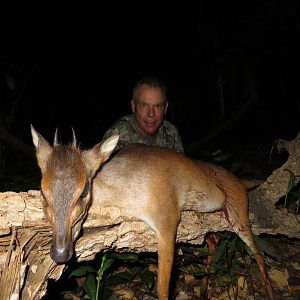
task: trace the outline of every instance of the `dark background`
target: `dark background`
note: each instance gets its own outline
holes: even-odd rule
[[[278,138],[293,139],[299,129],[300,103],[299,81],[300,53],[300,1],[278,1],[266,0],[240,1],[202,0],[166,4],[162,1],[139,2],[135,4],[111,2],[84,2],[67,4],[38,1],[2,1],[0,12],[0,127],[17,139],[31,146],[30,123],[49,140],[53,139],[55,128],[59,127],[59,139],[67,142],[70,138],[72,125],[83,148],[89,147],[101,140],[104,133],[112,123],[122,116],[130,113],[130,102],[133,85],[143,76],[153,75],[163,80],[168,86],[170,106],[167,117],[178,128],[188,155],[201,158],[201,150],[207,149],[215,150],[221,147],[235,149],[263,146],[270,149],[274,140]],[[29,167],[25,163],[29,158],[29,165],[35,163],[4,134],[2,129],[0,133],[1,172],[0,180],[4,179],[3,170],[15,168],[21,174],[22,167],[26,171]],[[189,147],[197,140],[197,147]]]

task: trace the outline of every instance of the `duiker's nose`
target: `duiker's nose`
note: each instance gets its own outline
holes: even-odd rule
[[[61,264],[59,263],[64,263],[71,258],[72,254],[73,251],[67,248],[52,248],[50,254],[51,257],[56,263]]]

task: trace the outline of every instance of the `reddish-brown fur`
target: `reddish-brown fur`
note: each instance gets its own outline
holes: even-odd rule
[[[93,179],[92,192],[94,201],[100,202],[102,206],[118,206],[124,214],[134,216],[146,222],[156,232],[158,243],[158,276],[157,289],[159,299],[168,299],[169,291],[169,284],[173,261],[175,239],[181,211],[186,210],[194,210],[202,213],[223,210],[232,228],[249,247],[254,254],[265,286],[270,299],[274,299],[272,288],[265,269],[264,261],[253,240],[248,217],[248,206],[247,193],[243,184],[233,175],[224,169],[215,165],[193,161],[182,155],[170,150],[142,145],[131,145],[123,149],[112,159],[101,168],[97,175],[93,178],[102,163],[107,159],[114,149],[118,141],[117,135],[95,146],[91,149],[80,152],[75,146],[50,145],[43,137],[32,128],[33,141],[37,150],[37,159],[43,175],[42,183],[43,201],[46,214],[53,227],[53,243],[51,251],[52,258],[57,262],[62,263],[69,259],[73,252],[72,244],[77,236],[90,199],[91,192],[86,193],[86,189],[90,187]],[[59,152],[66,151],[58,147],[69,147],[68,151],[72,152],[61,161]],[[65,214],[57,214],[59,203],[63,203]],[[56,236],[59,231],[61,236]]]

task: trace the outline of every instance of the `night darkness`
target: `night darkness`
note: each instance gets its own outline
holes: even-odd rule
[[[216,149],[230,145],[235,148],[242,144],[264,143],[270,149],[275,138],[293,139],[299,130],[300,104],[299,80],[300,20],[300,3],[296,1],[206,1],[202,0],[189,3],[169,4],[150,2],[138,5],[110,3],[94,5],[85,3],[66,5],[47,5],[38,1],[1,3],[0,95],[0,126],[17,139],[31,146],[30,123],[49,140],[53,139],[55,128],[59,127],[59,140],[68,141],[72,135],[69,127],[73,126],[82,147],[88,147],[100,141],[107,128],[120,117],[129,113],[132,87],[141,77],[151,75],[161,78],[168,86],[170,106],[167,118],[177,126],[187,150],[192,143],[200,140],[198,148],[186,152],[192,156],[198,157],[201,149]],[[2,129],[0,133],[1,159],[2,169],[9,169],[12,161],[17,164],[16,170],[21,170],[27,156],[6,138]],[[213,138],[206,138],[212,132],[217,132]]]

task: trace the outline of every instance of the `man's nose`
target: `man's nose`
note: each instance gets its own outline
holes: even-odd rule
[[[148,115],[150,116],[154,116],[155,115],[155,111],[153,106],[149,106],[148,109]]]

